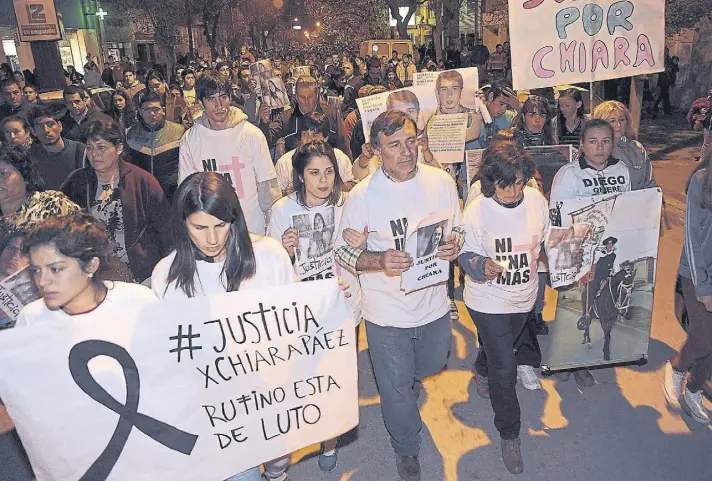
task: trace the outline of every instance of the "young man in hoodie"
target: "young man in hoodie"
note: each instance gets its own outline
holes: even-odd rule
[[[147,91],[138,94],[139,122],[128,129],[127,138],[129,161],[134,164],[151,173],[159,182],[168,200],[172,203],[174,193],[178,185],[178,170],[180,141],[186,129],[181,125],[167,120],[161,97],[158,93]]]
[[[196,84],[196,95],[204,110],[202,116],[197,119],[194,126],[184,135],[180,144],[178,184],[189,175],[196,172],[216,172],[222,175],[233,185],[239,198],[249,231],[264,236],[266,232],[265,215],[270,209],[273,203],[281,197],[276,173],[265,136],[258,128],[247,121],[247,117],[239,108],[230,106],[230,94],[231,84],[222,80],[216,71],[205,71],[200,74]]]

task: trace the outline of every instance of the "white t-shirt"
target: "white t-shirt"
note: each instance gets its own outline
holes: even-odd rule
[[[180,142],[179,163],[179,183],[192,173],[199,172],[217,172],[227,178],[236,190],[248,226],[248,230],[261,235],[265,235],[265,215],[259,206],[257,184],[271,180],[277,177],[271,158],[267,141],[259,129],[247,121],[247,117],[238,108],[231,108],[231,127],[224,130],[213,130],[201,124],[205,117],[200,118],[193,127],[186,132]]]
[[[579,161],[573,161],[561,167],[554,177],[550,194],[550,204],[553,209],[558,201],[575,198],[575,197],[617,193],[630,191],[631,187],[629,171],[627,167],[623,162],[612,158],[607,166],[602,170],[597,170],[588,165],[583,158]]]
[[[105,300],[93,310],[84,314],[72,315],[68,314],[61,309],[55,310],[48,309],[43,299],[36,300],[25,306],[20,312],[17,319],[16,327],[26,326],[34,323],[52,321],[63,321],[77,319],[88,319],[99,322],[114,318],[129,306],[133,308],[140,307],[150,302],[155,302],[156,299],[151,290],[142,285],[113,281],[105,282],[108,290]]]
[[[463,225],[465,232],[465,242],[462,253],[471,252],[509,265],[505,275],[491,281],[479,283],[467,276],[463,296],[465,304],[475,311],[492,314],[522,313],[531,311],[535,303],[538,286],[537,271],[537,262],[544,237],[549,225],[548,207],[545,199],[538,190],[527,186],[523,192],[524,196],[521,204],[513,208],[504,207],[491,198],[479,196],[465,209],[463,216]]]
[[[460,208],[454,181],[444,170],[418,163],[418,171],[414,178],[405,182],[395,182],[387,178],[382,169],[378,169],[375,173],[362,181],[349,193],[342,216],[340,231],[351,228],[361,232],[368,226],[368,251],[383,252],[389,249],[402,250],[408,230],[408,224],[412,229],[432,213],[447,211],[452,212],[453,226],[460,226]],[[401,276],[387,276],[383,271],[361,272],[359,276],[362,290],[363,317],[374,324],[404,328],[421,326],[437,320],[448,312],[446,286],[442,284],[419,290],[406,295],[401,289]],[[341,232],[337,237],[337,247],[345,245]]]
[[[470,185],[467,198],[465,205],[465,209],[482,193],[481,186],[481,180],[477,180]],[[532,177],[527,183],[526,185],[533,188],[538,189],[538,186],[535,178]]]
[[[284,154],[277,162],[275,167],[281,191],[293,190],[293,156],[296,150],[296,148]],[[339,149],[334,148],[334,153],[336,158],[340,176],[344,183],[354,181],[354,176],[352,170],[352,163],[346,154]]]
[[[329,206],[324,205],[311,208],[300,205],[297,200],[295,192],[282,198],[273,205],[271,212],[267,235],[271,237],[281,244],[284,232],[292,226],[292,215],[307,212],[323,212],[328,209],[333,209],[334,224],[334,236],[341,232],[339,227],[343,210],[344,202],[346,195],[342,194],[341,205]],[[333,263],[329,268],[319,273],[318,277],[310,277],[308,280],[334,277],[333,267]]]
[[[256,271],[253,277],[243,280],[240,286],[239,291],[288,284],[295,282],[294,271],[288,255],[281,245],[270,238],[251,234],[252,244],[256,262]],[[211,262],[196,260],[195,295],[200,296],[226,292],[226,281],[222,273],[224,262]],[[151,279],[152,288],[156,297],[163,299],[179,299],[188,297],[183,290],[177,287],[174,282],[167,286],[167,279],[170,267],[176,255],[175,251],[157,263],[153,271]]]
[[[291,216],[297,213],[318,211],[326,206],[310,208],[300,205],[296,199],[296,195],[292,193],[276,202],[272,208],[268,230],[268,235],[280,243],[284,232],[291,227]],[[358,323],[361,317],[361,292],[359,279],[346,269],[342,269],[339,265],[334,263],[331,267],[313,278],[319,279],[332,277],[336,275],[342,278],[350,287],[345,291],[351,294],[346,300]],[[339,227],[343,211],[344,201],[347,197],[348,193],[342,193],[342,201],[340,205],[334,206],[335,235],[340,235],[341,231]],[[312,276],[304,280],[313,280]]]

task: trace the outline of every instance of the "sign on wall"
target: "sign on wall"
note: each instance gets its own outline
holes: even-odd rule
[[[0,339],[0,394],[17,428],[38,480],[84,480],[219,481],[301,448],[340,435],[359,423],[354,319],[334,279],[180,301],[156,302],[142,307],[118,305],[116,315],[96,323],[79,320],[39,323],[2,332]]]
[[[664,34],[665,0],[602,0],[594,2],[580,2],[572,0],[517,0],[509,2],[513,81],[514,89],[529,89],[584,82],[589,82],[664,71]]]
[[[20,40],[24,42],[35,41],[44,41],[61,40],[61,35],[60,28],[55,6],[53,0],[14,0],[14,6],[17,22]]]

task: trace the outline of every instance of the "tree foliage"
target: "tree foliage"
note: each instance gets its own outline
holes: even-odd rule
[[[712,0],[666,0],[666,13],[665,17],[666,23],[666,33],[671,34],[677,33],[684,28],[693,28],[698,21],[705,17],[709,16],[712,11]]]
[[[320,25],[314,29],[313,33],[319,41],[344,44],[349,43],[356,44],[364,40],[385,37],[388,31],[388,19],[386,11],[381,0],[303,0],[303,5],[309,18],[315,23],[319,21]]]

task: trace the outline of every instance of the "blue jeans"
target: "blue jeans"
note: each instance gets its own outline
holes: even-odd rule
[[[449,311],[442,317],[421,327],[411,328],[383,327],[367,321],[366,330],[370,355],[381,401],[381,408],[385,426],[391,436],[391,443],[397,455],[417,456],[419,452],[422,422],[413,389],[414,382],[419,381],[438,373],[445,367],[451,344],[451,324]]]
[[[520,409],[516,392],[517,372],[517,361],[514,350],[515,343],[525,329],[528,313],[498,314],[489,314],[477,312],[468,308],[469,313],[475,324],[481,341],[480,353],[487,354],[483,356],[479,355],[474,366],[478,374],[488,378],[491,404],[495,415],[494,423],[502,438],[508,440],[513,439],[519,436],[521,426]]]

